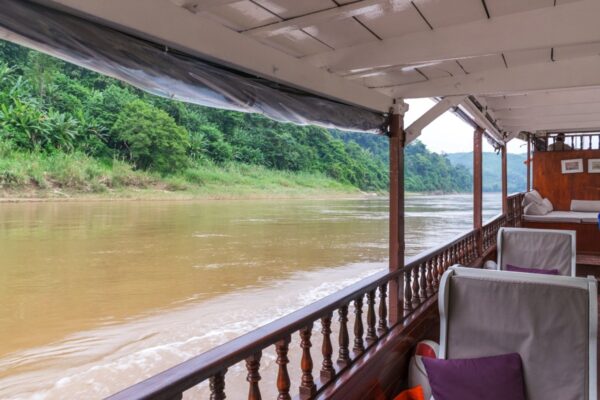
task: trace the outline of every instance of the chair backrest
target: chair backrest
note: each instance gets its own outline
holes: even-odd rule
[[[440,358],[454,359],[483,357],[518,352],[522,359],[528,400],[571,399],[596,400],[597,324],[597,282],[593,277],[583,278],[476,269],[456,266],[446,271],[440,283],[439,302],[441,324],[440,339]]]
[[[576,231],[566,230],[534,229],[522,228],[500,228],[498,232],[497,241],[498,254],[497,259],[497,268],[504,271],[507,265],[527,268],[552,269],[558,269],[560,275],[571,276],[576,276]]]

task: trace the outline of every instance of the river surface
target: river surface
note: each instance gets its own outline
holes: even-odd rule
[[[96,399],[107,395],[293,311],[387,266],[388,207],[385,199],[362,200],[310,200],[180,202],[92,202],[0,204],[0,399]],[[407,257],[444,243],[472,227],[471,195],[408,195],[406,205]],[[500,194],[484,194],[484,220],[498,214],[500,207]],[[228,372],[228,380],[244,374],[242,366]],[[273,364],[274,357],[265,356],[264,365]]]

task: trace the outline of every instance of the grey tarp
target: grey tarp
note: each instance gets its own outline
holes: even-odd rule
[[[303,125],[311,124],[329,128],[358,131],[381,132],[387,119],[384,114],[327,99],[233,70],[184,54],[170,50],[156,43],[152,43],[74,15],[26,0],[0,0],[0,37],[44,52],[81,66],[124,81],[150,93],[191,103],[217,108],[247,112],[261,113],[275,120]]]

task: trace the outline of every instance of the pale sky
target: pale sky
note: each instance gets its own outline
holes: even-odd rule
[[[419,139],[426,145],[428,149],[437,153],[443,153],[468,152],[472,151],[473,145],[473,128],[449,111],[438,118],[424,129]],[[411,99],[406,101],[409,105],[409,110],[405,116],[405,126],[407,127],[435,104],[433,100],[427,99]],[[526,152],[526,142],[516,139],[512,139],[508,144],[508,153],[522,153]],[[483,151],[493,151],[493,147],[484,139],[483,142]]]

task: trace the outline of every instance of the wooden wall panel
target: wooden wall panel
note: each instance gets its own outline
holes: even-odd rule
[[[568,223],[559,223],[539,222],[523,221],[523,227],[539,229],[553,229],[572,230],[576,231],[576,245],[578,254],[585,253],[600,254],[600,231],[597,224],[588,223],[584,224]]]
[[[587,172],[587,160],[591,158],[600,158],[600,150],[579,150],[575,151],[543,152],[535,152],[533,158],[533,188],[537,190],[543,197],[547,197],[551,201],[554,206],[555,210],[569,210],[571,199],[586,200],[600,200],[600,173],[591,174]],[[581,157],[584,161],[584,172],[575,174],[562,174],[561,169],[561,160],[568,159],[577,159]]]

